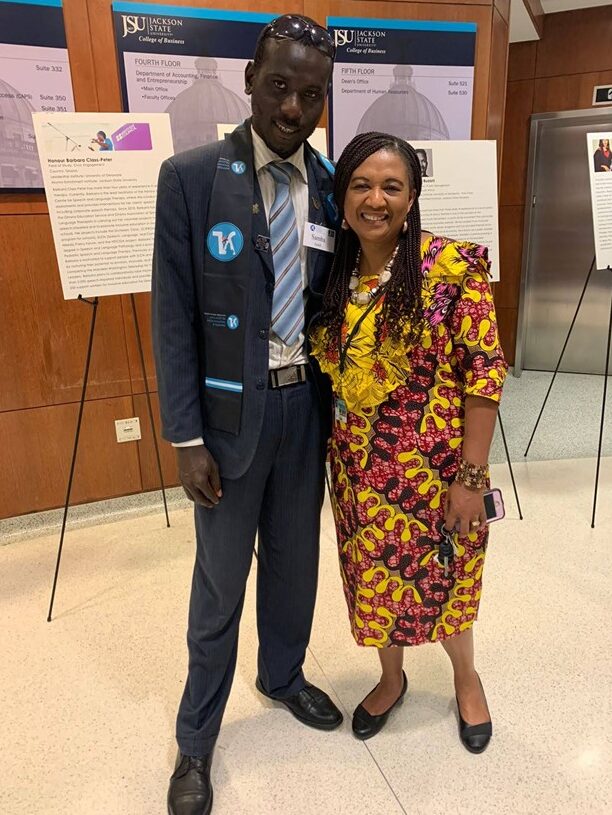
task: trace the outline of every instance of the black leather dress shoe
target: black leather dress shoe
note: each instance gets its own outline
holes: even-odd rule
[[[465,748],[470,752],[476,754],[482,753],[487,748],[492,736],[492,723],[490,720],[486,722],[474,725],[470,725],[465,722],[461,714],[458,699],[456,698],[457,707],[459,722],[459,731],[460,739]],[[479,677],[479,681],[482,689],[482,684]]]
[[[341,712],[326,693],[308,682],[303,689],[291,697],[280,699],[270,696],[264,689],[258,677],[255,684],[258,691],[267,698],[284,706],[301,722],[314,728],[325,730],[332,730],[340,726],[343,720]]]
[[[205,756],[196,758],[179,754],[174,772],[171,778],[168,794],[168,815],[209,815],[212,809],[213,797],[213,792],[210,779],[210,770],[212,759],[212,752]]]
[[[397,707],[401,706],[408,687],[408,681],[405,673],[402,671],[403,679],[403,686],[399,697],[388,709],[381,714],[377,715],[370,714],[360,702],[354,712],[352,726],[353,733],[359,740],[366,740],[374,736],[380,732],[386,723],[391,712]]]

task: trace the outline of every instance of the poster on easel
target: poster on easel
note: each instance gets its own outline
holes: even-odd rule
[[[473,23],[331,17],[327,21],[328,28],[334,33],[337,51],[330,97],[330,136],[332,148],[331,156],[336,160],[353,135],[370,131],[382,131],[409,141],[438,140],[465,140],[471,137],[475,50],[477,26]]]
[[[22,192],[43,189],[41,168],[37,153],[32,118],[34,111],[53,112],[74,111],[74,103],[61,0],[0,0],[0,192]]]
[[[497,283],[500,279],[498,208],[497,146],[495,140],[471,140],[467,141],[412,141],[421,165],[422,177],[422,191],[419,201],[420,205],[422,228],[438,235],[460,240],[470,241],[488,248],[488,255],[491,265],[491,281]]]
[[[587,133],[587,152],[588,160],[596,256],[596,267],[601,270],[612,266],[612,127],[607,131]]]
[[[176,153],[218,140],[218,124],[237,126],[251,115],[250,100],[244,93],[244,70],[254,54],[257,40],[262,28],[276,15],[183,7],[175,7],[116,1],[112,5],[124,110],[132,112],[168,112],[170,119]]]
[[[90,113],[39,113],[32,114],[64,298],[70,299],[150,291],[158,175],[161,163],[174,154],[168,114]]]

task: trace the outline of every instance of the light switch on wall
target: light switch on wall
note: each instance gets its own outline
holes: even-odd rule
[[[129,419],[116,420],[115,422],[117,442],[121,443],[129,441],[140,440],[141,438],[140,422],[139,417],[127,418]]]

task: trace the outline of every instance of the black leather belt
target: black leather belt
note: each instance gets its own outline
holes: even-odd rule
[[[269,388],[279,388],[306,382],[308,378],[307,370],[308,366],[304,364],[276,369],[269,370]]]

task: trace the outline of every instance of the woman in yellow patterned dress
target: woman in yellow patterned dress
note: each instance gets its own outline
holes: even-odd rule
[[[482,752],[490,741],[492,726],[484,692],[474,665],[472,625],[477,616],[487,537],[483,492],[488,483],[488,456],[507,367],[500,347],[488,277],[487,249],[472,243],[447,239],[421,231],[418,199],[421,191],[421,169],[413,147],[383,133],[359,134],[344,150],[336,168],[335,197],[343,221],[320,321],[312,334],[313,354],[331,381],[334,393],[334,417],[331,450],[333,501],[342,577],[352,631],[358,645],[377,647],[382,669],[381,681],[354,711],[353,730],[357,738],[370,738],[382,729],[392,709],[401,702],[407,689],[402,646],[441,641],[452,662],[461,741],[469,751]]]

